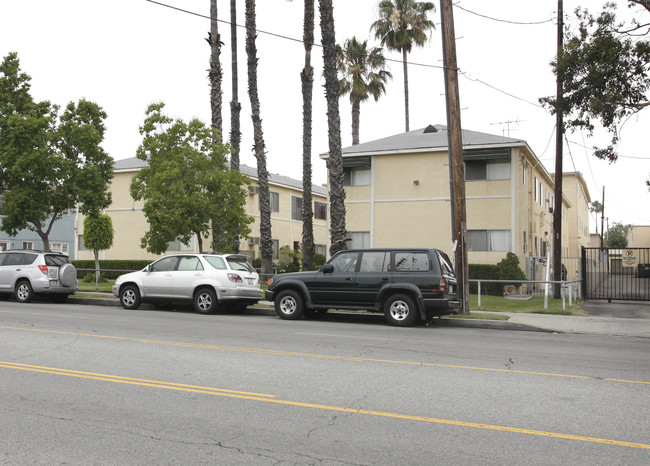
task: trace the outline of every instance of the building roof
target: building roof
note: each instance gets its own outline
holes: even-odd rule
[[[446,126],[438,124],[403,133],[348,147],[342,149],[342,156],[369,155],[388,153],[392,154],[404,152],[420,152],[436,150],[447,150],[448,142],[448,132]],[[468,130],[462,130],[463,148],[468,149],[473,148],[526,146],[526,142],[520,139],[516,139]],[[327,158],[329,153],[323,153],[320,158]]]
[[[141,160],[135,157],[114,161],[114,171],[119,172],[138,171],[148,165],[146,161]],[[302,180],[298,180],[288,177],[282,175],[269,173],[269,183],[292,188],[302,191]],[[255,180],[258,178],[256,168],[255,168],[242,164],[240,168],[241,173]],[[325,187],[317,185],[312,185],[312,193],[327,197],[327,190]]]

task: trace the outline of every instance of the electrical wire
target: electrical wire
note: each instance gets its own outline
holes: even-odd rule
[[[550,19],[542,21],[530,22],[523,22],[507,20],[500,19],[481,14],[462,7],[458,4],[454,4],[454,8],[455,7],[468,13],[487,19],[498,22],[501,22],[509,24],[520,25],[539,25],[544,24],[555,21],[555,19]]]

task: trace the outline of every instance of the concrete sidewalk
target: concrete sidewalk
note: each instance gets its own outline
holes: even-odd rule
[[[586,316],[588,317],[559,315],[516,313],[501,313],[509,316],[509,320],[496,320],[468,319],[449,317],[435,318],[428,324],[432,326],[478,328],[486,329],[509,330],[604,335],[625,336],[650,338],[650,318],[623,318],[608,316]],[[84,293],[79,293],[69,299],[70,303],[120,307],[119,300],[110,294],[106,294],[106,298],[83,297]],[[276,316],[271,302],[261,301],[259,305],[248,307],[247,314],[259,315]],[[483,311],[472,311],[472,313],[480,313]],[[345,311],[334,311],[338,312],[345,313]]]

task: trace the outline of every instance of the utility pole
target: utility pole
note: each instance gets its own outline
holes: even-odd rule
[[[554,234],[553,243],[553,280],[559,280],[562,276],[561,272],[562,246],[562,209],[563,147],[564,126],[563,125],[563,86],[564,72],[559,65],[556,84],[556,149],[555,172],[555,202],[553,216],[553,230]],[[557,50],[557,61],[560,62],[563,51],[563,0],[558,0]],[[561,287],[554,286],[554,299],[560,299]]]
[[[602,200],[601,215],[601,231],[600,240],[601,248],[605,247],[604,246],[604,239],[603,241],[604,235],[604,213],[605,209],[604,205],[605,199],[605,187],[603,186]]]
[[[441,0],[441,19],[443,34],[445,80],[447,93],[446,95],[449,142],[452,166],[453,205],[454,211],[453,231],[456,246],[455,250],[456,272],[458,283],[458,295],[461,301],[460,314],[469,314],[469,294],[466,215],[465,196],[465,179],[463,157],[458,78],[453,13],[451,0]]]

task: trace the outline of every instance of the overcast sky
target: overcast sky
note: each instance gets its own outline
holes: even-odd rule
[[[209,28],[209,0],[160,0],[165,3],[197,14],[190,14],[144,0],[0,0],[0,57],[17,51],[23,71],[32,76],[32,94],[36,100],[49,100],[62,106],[83,97],[99,104],[108,114],[104,147],[115,160],[133,157],[142,138],[138,131],[149,103],[165,101],[167,115],[187,120],[193,117],[210,122],[208,70],[210,49],[205,39]],[[555,94],[555,81],[549,63],[556,53],[556,0],[531,1],[511,0],[459,0],[454,12],[460,82],[462,128],[526,140],[550,173],[555,170],[554,117],[538,105],[538,98]],[[303,1],[258,0],[257,11],[260,100],[269,171],[300,179],[302,175],[302,101],[299,75],[304,63],[304,46],[297,40],[302,38]],[[620,159],[613,165],[595,159],[585,147],[607,143],[607,133],[601,130],[591,139],[579,132],[566,134],[570,144],[565,144],[564,171],[580,171],[587,182],[592,200],[600,200],[605,186],[605,208],[608,221],[650,226],[650,195],[644,181],[650,177],[650,157],[646,135],[650,121],[650,109],[626,122],[621,134]],[[446,124],[439,3],[434,1],[436,28],[429,43],[409,54],[410,130],[433,124]],[[365,142],[404,132],[403,76],[400,53],[385,52],[394,79],[387,86],[387,94],[376,103],[371,100],[361,105],[360,141]],[[338,44],[353,36],[378,46],[369,28],[376,17],[376,0],[334,0],[335,26]],[[314,47],[313,62],[317,79],[314,90],[313,157],[315,184],[326,183],[326,167],[317,155],[328,150],[326,112],[322,74],[322,49]],[[239,30],[239,99],[242,104],[242,163],[254,166],[244,43],[246,29]],[[230,131],[230,25],[220,22],[224,76],[224,134]],[[351,145],[351,107],[347,96],[340,99],[342,146]],[[583,4],[596,11],[602,2],[564,0],[566,23],[575,25],[574,7]],[[230,21],[229,0],[219,0],[219,19]],[[244,1],[238,1],[238,24],[244,25]],[[316,43],[320,43],[319,15],[317,10]],[[621,14],[629,14],[624,2],[619,2]],[[597,227],[592,216],[591,232]]]

